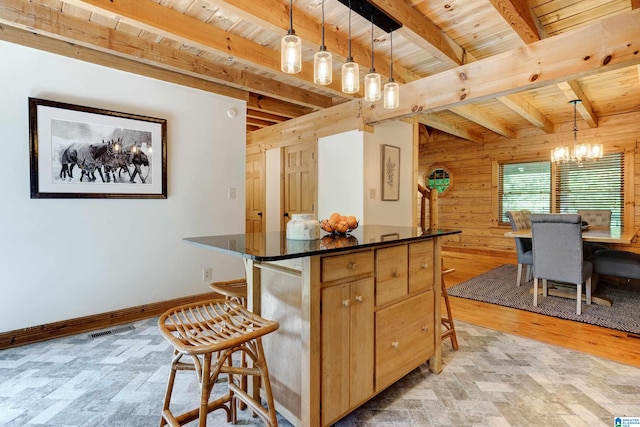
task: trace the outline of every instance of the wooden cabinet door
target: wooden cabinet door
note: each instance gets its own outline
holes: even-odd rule
[[[409,294],[424,290],[428,290],[433,289],[434,281],[433,277],[435,268],[434,262],[434,256],[433,240],[414,243],[409,244]]]
[[[265,199],[265,160],[263,152],[247,155],[246,160],[246,189],[245,193],[246,197],[245,206],[246,211],[245,216],[246,225],[245,230],[247,237],[246,244],[248,249],[259,251],[262,245],[262,235],[253,233],[260,233],[264,231],[265,217],[264,213]]]
[[[350,323],[350,358],[351,362],[350,369],[350,408],[354,408],[369,399],[373,393],[374,385],[374,288],[373,279],[369,278],[352,283],[351,290],[352,305]]]
[[[321,344],[322,360],[321,364],[322,376],[321,380],[322,400],[322,426],[326,425],[348,411],[350,402],[349,392],[350,358],[350,313],[351,299],[350,284],[329,287],[322,290],[322,311]]]
[[[370,398],[373,393],[374,357],[374,305],[373,278],[367,278],[353,282],[329,287],[322,290],[322,324],[321,328],[322,374],[321,384],[322,402],[322,426],[327,425],[337,420]]]
[[[376,326],[375,356],[376,360],[376,390],[379,391],[387,387],[428,359],[433,353],[435,348],[434,307],[434,294],[432,290],[415,296],[376,312],[375,322]]]

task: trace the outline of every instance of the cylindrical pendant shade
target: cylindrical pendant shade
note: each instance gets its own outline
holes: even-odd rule
[[[294,34],[286,34],[281,40],[281,70],[286,73],[291,74],[295,74],[301,72],[301,39]]]
[[[384,86],[384,109],[394,109],[399,107],[399,84],[392,81],[388,81]]]
[[[359,67],[357,63],[351,61],[345,62],[342,67],[342,91],[347,94],[353,94],[359,92]]]
[[[328,85],[332,83],[332,57],[331,53],[325,50],[320,50],[314,54],[314,83],[320,85]]]
[[[364,87],[365,95],[364,97],[366,102],[375,102],[381,98],[381,78],[379,73],[371,72],[365,76]]]

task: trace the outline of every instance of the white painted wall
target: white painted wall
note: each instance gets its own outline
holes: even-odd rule
[[[366,224],[405,226],[412,226],[412,214],[413,204],[417,191],[417,183],[412,182],[413,176],[413,163],[412,159],[413,151],[413,128],[410,124],[399,121],[392,121],[375,125],[373,133],[364,132],[364,193],[363,198]],[[381,155],[383,144],[400,147],[400,188],[398,201],[382,201]],[[370,189],[375,190],[375,198],[370,198]]]
[[[336,211],[348,215],[354,215],[360,220],[360,224],[381,225],[412,226],[412,208],[417,186],[412,181],[413,130],[412,125],[399,121],[376,124],[373,132],[351,131],[322,138],[318,142],[318,219],[328,218],[331,213]],[[383,144],[400,147],[400,189],[398,201],[382,201],[381,153]]]
[[[334,212],[338,212],[343,215],[352,215],[360,220],[360,224],[364,224],[366,220],[363,203],[363,169],[364,143],[363,132],[357,131],[351,131],[318,139],[318,219],[326,219]]]
[[[2,142],[3,178],[0,185],[0,332],[94,314],[208,291],[207,283],[201,280],[203,266],[213,266],[215,281],[244,275],[241,259],[195,247],[182,242],[182,238],[201,235],[242,233],[244,229],[245,177],[245,105],[242,101],[102,67],[0,41],[2,100],[0,104],[0,138]],[[168,119],[168,200],[55,199],[30,199],[28,101],[29,96]],[[228,187],[236,187],[236,199],[227,199]],[[234,106],[239,114],[231,120],[225,112]]]

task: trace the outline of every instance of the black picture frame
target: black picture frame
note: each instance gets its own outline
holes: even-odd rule
[[[120,198],[167,199],[167,160],[166,119],[156,118],[29,97],[30,165],[30,187],[32,199],[53,198]]]

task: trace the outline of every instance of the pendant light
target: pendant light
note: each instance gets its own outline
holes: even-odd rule
[[[393,109],[398,108],[399,104],[399,84],[394,81],[393,76],[393,41],[392,37],[393,31],[390,31],[390,76],[388,82],[384,86],[384,109]]]
[[[291,74],[295,74],[301,72],[301,39],[295,35],[295,31],[293,30],[292,17],[293,10],[292,7],[292,0],[290,0],[290,8],[289,12],[290,16],[290,27],[287,34],[281,38],[281,70],[286,73]]]
[[[349,0],[348,4],[349,10],[349,18],[348,53],[347,62],[344,63],[342,67],[342,91],[346,94],[353,94],[359,92],[359,65],[353,61],[351,50],[351,1]]]
[[[322,41],[318,52],[314,53],[314,83],[320,85],[328,85],[332,83],[332,54],[327,51],[325,44],[324,14],[324,0],[322,0]]]
[[[365,76],[364,87],[365,95],[364,100],[370,102],[375,102],[381,98],[381,79],[380,74],[375,72],[374,63],[374,39],[373,35],[374,29],[374,19],[372,14],[371,19],[371,67],[368,74]]]

